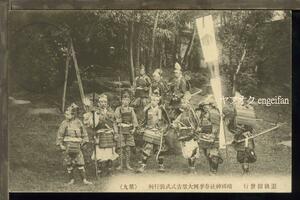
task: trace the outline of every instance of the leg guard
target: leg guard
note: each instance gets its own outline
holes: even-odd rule
[[[80,175],[81,179],[84,180],[86,179],[86,174],[84,166],[79,166],[78,168]]]
[[[149,157],[147,154],[143,153],[142,158],[142,163],[145,164],[146,164]]]
[[[188,161],[189,167],[195,167],[195,162],[196,158],[192,157],[187,159],[189,160]]]
[[[131,151],[130,146],[126,146],[125,151],[126,166],[127,169],[129,170],[133,170],[131,166],[130,165],[130,157]]]
[[[219,163],[212,160],[211,159],[210,166],[210,171],[215,174],[216,173],[217,173]]]
[[[242,165],[243,174],[248,174],[249,172],[249,163],[244,163],[240,164]]]
[[[68,166],[67,168],[67,172],[69,177],[69,180],[74,180],[74,170],[72,166]]]

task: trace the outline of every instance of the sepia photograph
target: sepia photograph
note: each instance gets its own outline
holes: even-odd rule
[[[8,188],[10,192],[211,192],[247,192],[290,193],[292,189],[292,83],[292,13],[288,10],[45,10],[11,10],[8,14],[8,159],[9,163]]]

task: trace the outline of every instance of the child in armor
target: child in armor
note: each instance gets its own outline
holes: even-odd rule
[[[137,117],[133,108],[129,106],[130,100],[130,96],[128,92],[124,92],[122,96],[122,105],[116,108],[115,113],[116,120],[118,129],[118,139],[117,144],[120,162],[120,164],[117,169],[119,170],[123,168],[123,155],[124,155],[126,163],[126,167],[129,171],[134,169],[130,166],[130,162],[131,148],[135,146],[134,135],[134,133],[138,125]]]
[[[98,100],[98,107],[90,110],[90,111],[84,114],[84,123],[89,127],[95,128],[94,141],[94,146],[95,144],[94,150],[92,156],[92,160],[97,160],[98,169],[97,173],[101,175],[108,175],[112,174],[113,162],[118,156],[116,152],[116,148],[115,133],[116,131],[114,114],[113,110],[109,107],[108,102],[107,95],[101,94]]]
[[[210,169],[210,175],[215,175],[217,172],[219,164],[223,164],[223,160],[221,157],[219,150],[219,137],[218,137],[220,122],[220,118],[219,111],[215,108],[211,102],[204,102],[199,105],[199,106],[197,110],[199,118],[200,123],[200,127],[198,141],[199,149],[203,149],[204,154],[206,157],[208,161]]]
[[[164,159],[163,155],[166,150],[165,140],[163,135],[162,126],[162,111],[159,105],[160,97],[156,95],[152,95],[154,96],[151,96],[151,103],[144,109],[145,115],[145,119],[143,124],[144,132],[143,138],[144,142],[144,144],[142,152],[142,162],[140,168],[136,172],[140,173],[144,172],[147,162],[152,153],[157,154],[157,158],[159,166],[159,170],[157,171],[163,172],[165,171],[164,164]]]
[[[74,103],[65,111],[65,120],[61,124],[58,130],[57,135],[57,139],[56,144],[63,150],[64,160],[64,164],[66,165],[69,176],[70,181],[69,181],[68,185],[72,185],[75,182],[74,173],[76,167],[79,171],[84,184],[92,184],[91,182],[87,181],[86,176],[84,158],[81,149],[82,146],[89,141],[88,137],[87,132],[82,123],[77,117],[78,113],[78,106]]]

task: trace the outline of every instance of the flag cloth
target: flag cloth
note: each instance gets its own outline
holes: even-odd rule
[[[226,144],[225,137],[223,120],[222,113],[223,108],[222,93],[221,81],[219,72],[218,53],[218,49],[216,43],[214,25],[212,15],[207,16],[196,19],[196,25],[198,32],[205,62],[209,64],[211,73],[211,77],[210,82],[212,89],[213,94],[218,108],[220,112],[221,118],[219,132],[219,147],[222,149],[226,148]]]
[[[211,15],[207,16],[196,19],[196,24],[198,32],[199,37],[201,42],[201,46],[203,53],[205,61],[205,62],[209,63],[213,62],[218,61],[218,51],[216,43],[215,35],[214,26],[213,20]]]

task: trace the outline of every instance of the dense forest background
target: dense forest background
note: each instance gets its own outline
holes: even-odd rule
[[[137,73],[140,66],[144,65],[149,76],[157,68],[162,68],[164,77],[168,80],[172,74],[175,62],[179,62],[185,72],[191,76],[193,86],[199,88],[207,87],[210,74],[203,57],[200,43],[195,24],[195,18],[211,14],[214,20],[218,48],[220,57],[219,61],[225,96],[231,96],[234,91],[239,91],[243,96],[270,97],[279,96],[290,97],[291,93],[291,23],[290,12],[258,11],[253,10],[243,11],[175,10],[157,10],[141,11],[102,10],[100,11],[52,11],[42,12],[38,11],[18,12],[11,12],[9,17],[10,73],[10,93],[16,92],[21,89],[29,92],[42,94],[56,92],[61,95],[64,79],[66,58],[70,37],[73,41],[85,91],[90,92],[96,88],[97,92],[103,92],[111,89],[109,82],[113,80],[117,81],[119,76],[121,80],[132,82]],[[70,68],[69,83],[76,82],[75,68]],[[79,94],[77,88],[69,84],[72,96]],[[91,80],[94,74],[98,81],[96,87],[91,87]]]

